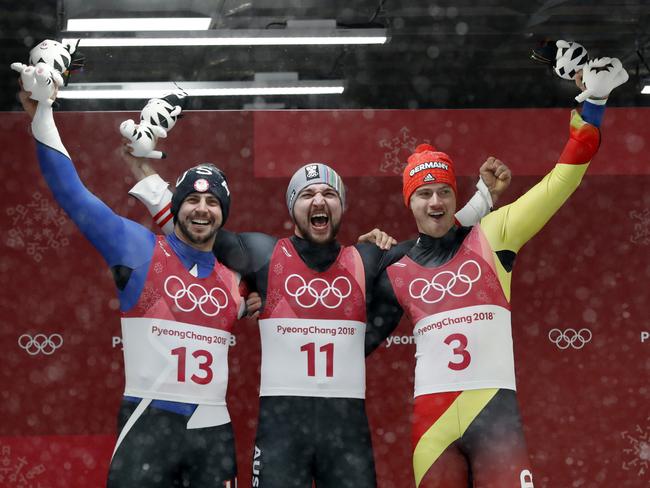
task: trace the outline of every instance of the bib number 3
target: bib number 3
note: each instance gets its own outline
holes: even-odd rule
[[[458,371],[466,369],[469,365],[471,361],[471,355],[467,350],[468,340],[466,336],[460,333],[456,333],[448,336],[444,341],[444,343],[452,347],[455,361],[448,361],[448,367],[453,370]]]

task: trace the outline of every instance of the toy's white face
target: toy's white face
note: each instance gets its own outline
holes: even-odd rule
[[[39,62],[43,62],[63,74],[69,67],[71,62],[71,56],[69,51],[59,42],[51,40],[45,40],[30,51],[30,64],[34,65]]]

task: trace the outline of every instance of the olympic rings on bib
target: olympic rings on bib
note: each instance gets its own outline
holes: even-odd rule
[[[581,349],[592,340],[592,332],[586,328],[581,329],[577,331],[573,328],[569,328],[563,331],[557,328],[549,330],[548,336],[549,340],[556,345],[559,349],[564,350],[570,347],[577,349]]]
[[[57,349],[63,345],[63,338],[60,334],[56,333],[47,336],[41,332],[33,337],[28,334],[21,335],[18,339],[18,345],[28,353],[28,354],[33,356],[41,353],[45,355],[52,355]]]
[[[344,299],[351,295],[352,286],[347,277],[341,276],[335,278],[331,284],[326,280],[322,278],[313,278],[307,284],[303,277],[297,274],[291,274],[285,281],[285,290],[302,308],[311,308],[315,306],[319,303],[325,307],[330,309],[334,309],[340,306]]]
[[[481,268],[478,262],[474,260],[468,260],[461,265],[456,273],[448,270],[442,271],[435,275],[430,281],[423,278],[417,278],[412,281],[409,286],[409,293],[412,298],[419,299],[428,304],[438,303],[448,294],[454,297],[461,297],[466,295],[471,291],[473,283],[479,280],[481,276]]]
[[[199,284],[195,283],[186,286],[183,280],[177,276],[173,275],[167,278],[164,283],[164,289],[166,294],[173,299],[177,308],[184,312],[191,312],[197,308],[206,316],[211,317],[218,315],[228,304],[228,297],[225,291],[217,287],[212,288],[209,292],[204,287]]]

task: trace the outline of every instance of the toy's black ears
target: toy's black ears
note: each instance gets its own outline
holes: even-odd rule
[[[78,51],[77,48],[80,42],[79,38],[75,44],[66,46],[71,55],[71,60],[70,65],[66,71],[66,72],[62,74],[64,81],[64,85],[67,86],[72,73],[76,71],[80,71],[84,68],[86,59],[84,54]]]
[[[162,98],[163,100],[167,101],[170,105],[174,106],[176,105],[180,106],[182,110],[185,110],[188,98],[188,95],[175,81],[174,84],[176,87],[178,89]]]
[[[178,91],[167,95],[162,99],[166,101],[171,105],[175,106],[177,105],[181,107],[182,110],[184,110],[187,102],[188,97],[186,92],[180,90]]]
[[[546,40],[542,45],[536,48],[532,49],[530,57],[535,61],[548,65],[552,68],[555,63],[557,50],[556,41],[552,40]]]

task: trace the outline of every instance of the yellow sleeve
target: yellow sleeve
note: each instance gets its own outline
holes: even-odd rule
[[[579,185],[590,163],[579,164],[566,164],[558,163],[541,181],[514,202],[493,212],[482,219],[480,225],[494,251],[507,250],[516,252],[542,228],[559,209]]]
[[[494,251],[510,251],[515,253],[543,227],[565,202],[578,186],[600,144],[600,133],[598,128],[584,121],[579,113],[574,110],[570,119],[569,138],[554,168],[537,184],[513,203],[501,208],[482,219],[480,225]]]

